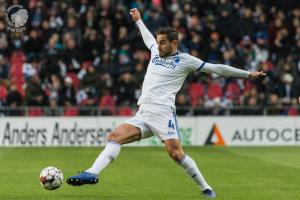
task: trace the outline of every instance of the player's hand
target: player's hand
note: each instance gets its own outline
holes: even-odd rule
[[[130,9],[130,14],[132,18],[135,22],[140,19],[141,19],[140,13],[138,9],[136,8],[132,8],[134,9]]]
[[[298,102],[300,105],[300,97],[298,97]]]
[[[259,72],[257,71],[253,72],[250,72],[249,77],[250,78],[256,78],[266,76],[266,75],[267,74],[262,71]]]

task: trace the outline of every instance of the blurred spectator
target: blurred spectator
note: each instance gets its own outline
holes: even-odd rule
[[[246,115],[262,115],[263,110],[262,109],[259,105],[260,105],[258,101],[259,101],[257,97],[258,96],[249,96],[246,100],[246,105],[248,106],[245,110],[243,114]]]
[[[117,104],[120,105],[132,105],[136,102],[135,95],[135,83],[133,77],[130,73],[126,73],[122,74],[119,80],[118,87],[115,89],[117,90],[116,92],[118,97]]]
[[[61,116],[62,113],[58,106],[58,100],[57,98],[53,93],[51,97],[50,95],[49,102],[49,107],[45,108],[44,110],[44,114],[47,116]]]
[[[177,110],[177,114],[180,116],[184,116],[188,115],[189,111],[190,104],[189,103],[187,99],[185,94],[181,93],[177,95],[176,100],[176,105],[178,106]]]
[[[3,55],[1,53],[0,55],[0,80],[5,80],[3,81],[8,82],[9,74],[9,66],[6,61]]]
[[[205,106],[205,102],[204,97],[201,97],[197,99],[197,100],[193,114],[196,115],[209,115],[211,113],[211,109],[206,107]]]
[[[68,33],[70,33],[71,34],[73,39],[76,41],[73,41],[79,45],[81,44],[82,37],[81,30],[80,30],[78,25],[77,24],[77,20],[74,16],[67,18],[67,24],[65,28],[63,30],[63,34]]]
[[[221,4],[219,5],[218,6],[218,13],[220,13],[220,15],[216,23],[216,30],[223,35],[229,37],[232,41],[237,42],[238,42],[242,34],[241,25],[240,20],[232,15],[232,4],[225,0],[221,0]]]
[[[278,95],[274,93],[272,93],[269,95],[268,104],[269,106],[268,113],[266,114],[271,115],[279,115],[283,113],[282,109],[283,109]]]
[[[83,77],[80,83],[80,87],[85,90],[90,92],[92,96],[99,96],[99,93],[97,91],[97,82],[99,78],[99,75],[94,66],[90,63],[88,64],[87,65],[86,73]]]
[[[9,35],[7,34],[5,28],[6,30],[6,25],[4,21],[2,21],[4,20],[0,21],[0,54],[6,57],[7,55],[8,57],[11,50],[9,47],[8,49],[9,45],[9,41],[8,39]]]
[[[109,73],[101,73],[97,83],[98,87],[96,87],[100,89],[107,88],[111,88],[114,90],[114,94],[116,94],[116,89],[119,85],[117,81],[113,86],[113,78]],[[114,86],[116,88],[112,88]],[[100,90],[100,94],[101,96],[101,92]]]
[[[119,66],[118,67],[118,74],[121,74],[127,72],[131,72],[133,67],[132,66],[132,61],[130,53],[130,48],[129,44],[125,43],[120,47],[118,52],[117,53]]]
[[[95,11],[93,7],[87,7],[88,1],[86,0],[81,0],[81,3],[79,12],[83,14],[81,19],[81,29],[84,30],[86,28],[95,29],[97,28],[97,24],[96,15]]]
[[[63,88],[62,81],[59,76],[56,75],[52,75],[50,78],[50,82],[47,89],[45,89],[49,91],[46,91],[50,99],[53,101],[55,100],[57,105],[63,105]]]
[[[6,114],[9,116],[18,116],[22,115],[22,113],[21,109],[18,109],[19,105],[20,107],[22,102],[22,97],[20,93],[17,90],[17,86],[15,84],[11,84],[9,88],[9,90],[7,94],[6,106],[8,106],[9,110],[7,110]]]
[[[63,64],[61,60],[60,62],[60,52],[62,49],[62,44],[59,43],[59,35],[55,33],[56,34],[51,35],[51,36],[45,45],[44,52],[43,51],[44,62],[42,66],[41,67],[41,75],[46,78],[47,77],[49,78],[52,74],[61,75],[65,75],[61,73],[63,72],[61,71],[65,71],[67,70],[62,68],[66,68],[64,66],[64,62]]]
[[[142,85],[146,71],[143,63],[139,62],[137,64],[136,62],[135,68],[133,74],[133,75],[135,79],[135,81],[138,87]]]
[[[74,0],[62,1],[54,0],[52,1],[25,1],[21,4],[30,12],[25,32],[17,33],[8,31],[6,20],[0,20],[0,57],[1,101],[3,105],[16,107],[25,105],[49,106],[54,107],[65,106],[64,115],[71,116],[78,115],[79,110],[73,106],[87,106],[110,105],[123,106],[121,114],[126,115],[133,112],[132,108],[140,94],[150,54],[143,43],[138,30],[128,14],[129,8],[136,7],[141,10],[142,18],[153,34],[161,26],[174,26],[180,33],[179,49],[208,62],[222,63],[246,70],[263,70],[268,74],[265,79],[252,80],[226,79],[197,72],[192,73],[181,89],[187,93],[186,97],[179,96],[178,105],[186,101],[195,108],[204,108],[198,114],[208,114],[211,108],[210,114],[224,114],[224,108],[229,107],[233,114],[243,114],[240,108],[270,106],[269,114],[295,114],[294,98],[300,95],[300,12],[298,0],[282,1],[231,1],[227,0],[193,1],[166,0],[162,1],[120,0],[100,0],[96,1],[82,0]],[[40,115],[44,112],[35,110],[29,113],[33,115]],[[271,111],[273,107],[283,107],[279,112]],[[5,10],[8,4],[2,3],[0,9]],[[107,114],[116,114],[118,111],[107,111]],[[7,87],[10,83],[17,89]],[[234,110],[235,105],[240,107]]]
[[[62,101],[64,106],[67,105],[74,105],[72,106],[76,105],[76,101],[75,96],[76,98],[76,93],[74,87],[73,88],[73,83],[72,79],[68,76],[64,79],[64,86],[62,92]]]
[[[111,56],[109,52],[104,52],[102,55],[100,62],[97,67],[97,68],[99,72],[104,74],[107,73],[112,74],[110,75],[115,76],[117,73],[117,69],[116,65],[117,65],[111,58]]]
[[[99,107],[102,115],[114,115],[115,113],[115,109],[116,103],[114,98],[111,94],[110,90],[108,88],[104,88],[103,90],[103,94],[100,99],[99,103]]]
[[[284,73],[282,76],[282,82],[279,86],[279,95],[282,99],[282,101],[285,105],[286,104],[290,105],[291,103],[292,98],[296,98],[297,96],[297,92],[295,90],[296,87],[293,85],[294,81],[294,80],[293,76],[289,73]]]
[[[21,94],[17,91],[17,88],[15,84],[11,84],[9,88],[9,90],[7,94],[6,106],[7,105],[8,106],[15,107],[13,108],[20,106],[22,102],[22,98]]]
[[[85,35],[83,41],[82,48],[82,52],[85,52],[83,56],[82,54],[82,60],[85,61],[94,61],[98,56],[99,58],[100,53],[102,53],[103,46],[101,41],[100,40],[99,36],[97,36],[98,32],[94,29],[86,29],[88,30]]]
[[[65,49],[63,52],[63,61],[66,66],[67,72],[74,72],[76,73],[80,71],[81,64],[82,58],[81,60],[82,55],[81,55],[79,50],[74,39],[72,38],[68,38],[68,36],[65,40]]]
[[[243,35],[250,34],[252,35],[254,33],[255,29],[254,30],[255,22],[253,19],[253,10],[249,7],[244,7],[243,11],[242,11],[243,13],[241,17],[241,25],[242,33]]]
[[[27,55],[30,56],[39,56],[43,49],[43,41],[40,36],[38,30],[34,29],[32,29],[29,34],[29,38],[25,41],[24,45],[24,49]]]
[[[47,100],[45,92],[42,87],[41,85],[41,81],[37,73],[33,71],[32,74],[28,74],[28,80],[26,84],[25,93],[26,94],[25,99],[25,105],[30,106],[46,106],[47,104]]]
[[[149,32],[155,33],[159,27],[167,26],[168,24],[167,20],[165,16],[162,12],[161,7],[153,7],[151,8],[145,12],[144,19],[148,29],[151,31]]]
[[[86,116],[96,116],[97,114],[97,110],[95,109],[97,105],[96,104],[96,98],[94,97],[93,96],[90,92],[87,92],[86,95],[87,95],[85,99],[81,102],[81,106],[82,105],[84,106],[80,108],[79,115]]]

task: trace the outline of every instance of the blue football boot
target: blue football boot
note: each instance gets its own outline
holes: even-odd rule
[[[86,184],[94,184],[98,183],[98,179],[97,174],[93,174],[88,172],[82,172],[77,175],[73,176],[72,176],[67,179],[67,183],[70,185],[75,186],[80,186]]]
[[[209,189],[206,189],[202,191],[202,192],[204,196],[204,197],[209,198],[216,198],[217,195],[216,194],[213,190]]]

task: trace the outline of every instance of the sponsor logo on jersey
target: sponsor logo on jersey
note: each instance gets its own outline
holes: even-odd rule
[[[152,63],[156,64],[154,65],[158,65],[168,68],[172,68],[173,70],[176,66],[176,62],[177,63],[179,62],[179,58],[174,60],[173,58],[173,60],[169,60],[161,58],[158,55],[156,56],[152,59]]]

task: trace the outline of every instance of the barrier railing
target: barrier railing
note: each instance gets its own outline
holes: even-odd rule
[[[0,116],[131,116],[135,114],[139,107],[105,107],[107,108],[99,107],[87,107],[83,106],[69,107],[54,107],[56,108],[48,107],[14,107],[16,108],[2,106],[0,109]],[[183,107],[177,106],[177,115],[182,116],[197,116],[214,115],[219,116],[226,115],[224,116],[245,115],[273,115],[296,115],[300,114],[300,106],[291,106],[275,107],[268,106],[264,107],[260,106],[244,106],[222,107],[205,108],[203,107]]]

